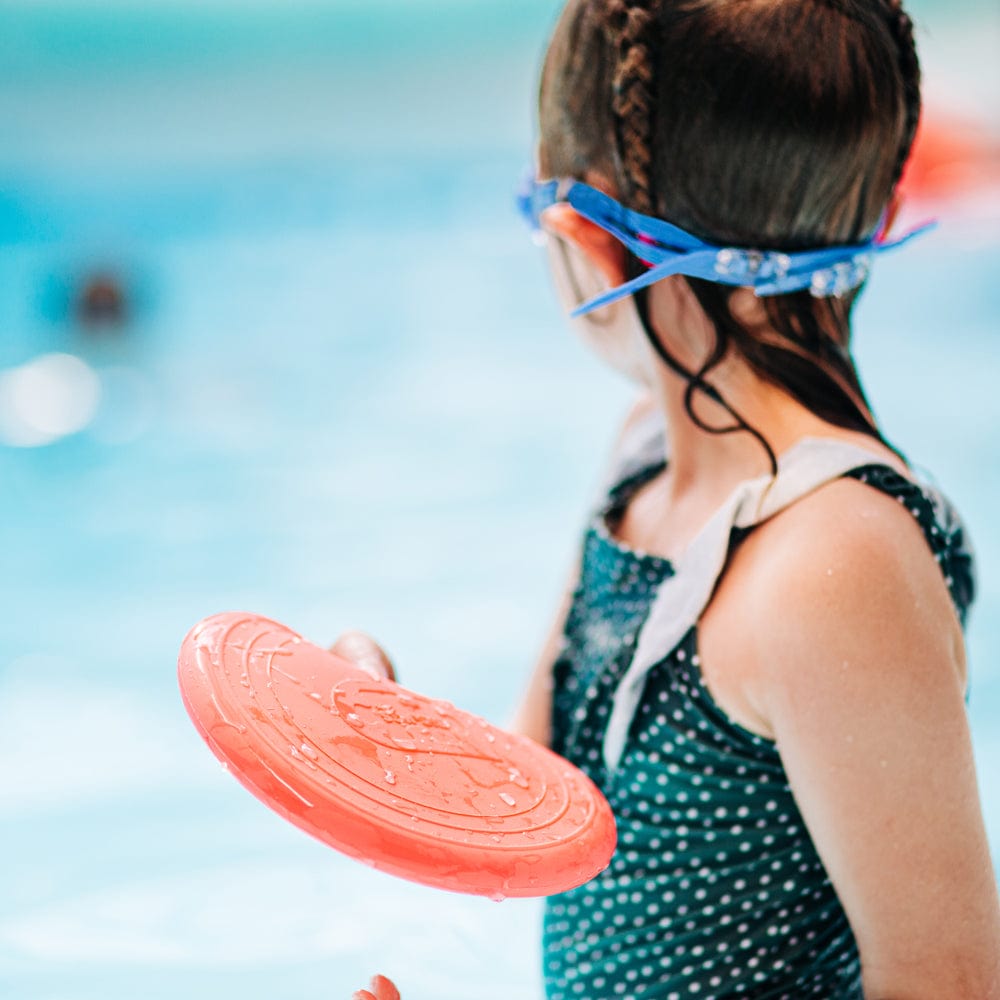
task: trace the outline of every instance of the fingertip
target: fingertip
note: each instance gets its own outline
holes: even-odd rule
[[[401,1000],[401,996],[398,990],[392,981],[381,975],[377,975],[372,978],[371,984],[378,1000]]]
[[[354,664],[357,668],[370,675],[373,679],[380,680],[386,679],[386,675],[379,668],[378,663],[367,658],[359,658],[354,660]]]
[[[371,636],[357,630],[351,630],[341,634],[329,648],[329,652],[345,659],[377,680],[385,680],[396,681],[394,668],[387,654]]]

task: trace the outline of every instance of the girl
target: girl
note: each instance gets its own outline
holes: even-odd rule
[[[620,843],[609,868],[588,884],[545,902],[544,958],[547,998],[826,998],[830,1000],[979,1000],[1000,998],[1000,906],[979,804],[964,701],[967,690],[962,628],[972,597],[972,560],[954,510],[882,436],[863,392],[849,349],[852,306],[883,240],[920,111],[919,70],[909,20],[896,0],[569,0],[552,37],[542,75],[537,173],[521,199],[528,215],[544,230],[558,287],[582,336],[645,387],[619,439],[606,493],[586,532],[570,591],[531,682],[516,727],[575,762],[601,787],[616,813]],[[356,635],[339,649],[361,658],[379,653]],[[366,996],[390,996],[391,984],[381,979]]]

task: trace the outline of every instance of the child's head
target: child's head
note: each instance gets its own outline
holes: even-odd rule
[[[787,251],[859,242],[871,235],[885,211],[911,146],[920,111],[919,70],[910,21],[896,0],[568,0],[545,59],[540,96],[540,166],[543,176],[604,177],[627,207],[668,220],[715,244]],[[723,340],[739,349],[759,374],[782,385],[815,412],[836,423],[871,432],[874,428],[847,350],[852,293],[836,300],[800,292],[765,299],[770,330],[765,338],[734,320],[727,305],[733,289],[688,277],[696,297]]]

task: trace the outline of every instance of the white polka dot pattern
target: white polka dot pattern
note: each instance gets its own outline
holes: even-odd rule
[[[613,540],[607,526],[635,489],[662,468],[662,464],[641,471],[618,486],[585,537],[581,576],[566,627],[563,650],[554,667],[553,748],[583,769],[604,791],[616,815],[620,842],[608,869],[582,887],[547,899],[544,922],[544,970],[548,1000],[735,998],[862,1000],[859,957],[848,921],[799,815],[775,744],[739,726],[714,702],[700,675],[696,627],[650,672],[618,771],[607,775],[600,750],[615,686],[624,673],[659,583],[674,571],[666,560],[629,549]],[[942,521],[941,510],[915,485],[883,466],[870,466],[850,474],[901,498],[915,513],[952,582],[952,594],[963,617],[972,594],[971,564],[957,519]]]

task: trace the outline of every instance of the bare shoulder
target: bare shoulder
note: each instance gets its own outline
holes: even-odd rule
[[[644,390],[636,396],[618,427],[605,463],[600,496],[602,500],[606,491],[621,476],[623,468],[638,456],[647,455],[651,447],[658,438],[660,431],[657,421],[658,409],[656,402],[649,392]]]
[[[630,405],[620,429],[620,435],[624,436],[651,417],[658,408],[654,397],[648,389],[640,389]]]
[[[804,556],[837,555],[860,558],[891,554],[921,556],[930,555],[926,539],[912,512],[895,498],[852,477],[841,477],[824,485],[791,505],[759,528],[761,536],[767,535],[770,546],[779,543],[778,552],[782,559],[794,559],[797,552]]]
[[[940,568],[912,512],[891,497],[850,478],[821,487],[754,531],[737,551],[731,569],[737,572],[736,623],[752,667],[742,677],[747,702],[775,741],[793,794],[849,919],[861,952],[866,995],[976,997],[995,996],[1000,968],[1000,910],[979,800],[964,696],[964,660],[961,630]]]
[[[933,671],[951,671],[951,677],[925,677],[928,683],[965,682],[964,644],[960,625],[940,567],[914,514],[895,498],[852,478],[841,478],[816,490],[758,528],[745,543],[747,551],[742,554],[748,586],[741,588],[750,621],[775,623],[773,628],[753,630],[754,659],[762,684],[795,684],[795,677],[775,677],[772,672],[793,669],[803,683],[814,684],[810,664],[817,672],[828,671],[833,663],[878,663],[869,680],[873,685],[897,683],[896,671],[919,672],[922,665]]]

